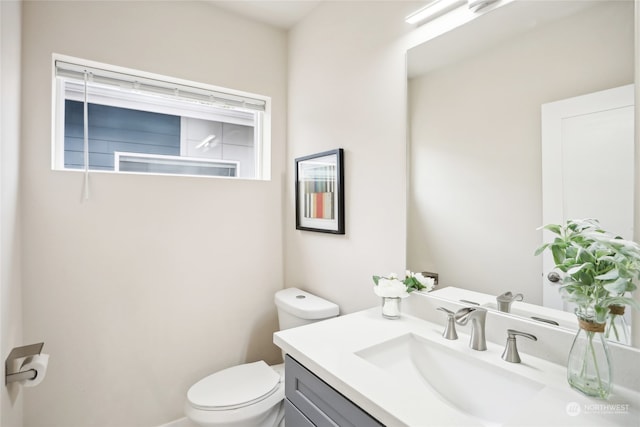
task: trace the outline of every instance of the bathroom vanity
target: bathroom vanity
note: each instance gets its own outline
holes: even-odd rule
[[[380,423],[364,411],[288,355],[285,358],[285,425],[298,427],[313,426],[335,423],[339,425],[354,425],[360,427],[381,427]]]
[[[614,389],[609,401],[592,399],[572,390],[567,383],[565,363],[573,337],[571,331],[493,311],[487,312],[486,327],[487,351],[476,351],[469,347],[469,326],[458,326],[458,341],[442,338],[446,316],[438,307],[455,311],[466,306],[460,302],[422,293],[415,293],[403,301],[403,316],[397,320],[384,320],[378,307],[297,328],[276,332],[274,342],[286,352],[286,418],[295,426],[315,425],[402,426],[520,426],[527,425],[568,426],[636,426],[640,415],[640,374],[635,370],[640,351],[629,347],[613,345],[611,350],[614,367]],[[537,341],[517,340],[522,363],[508,363],[501,358],[507,338],[507,329],[515,329],[537,336]]]

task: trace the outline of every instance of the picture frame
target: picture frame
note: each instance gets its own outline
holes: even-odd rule
[[[335,234],[345,234],[344,207],[344,182],[343,149],[339,148],[295,159],[296,229]]]

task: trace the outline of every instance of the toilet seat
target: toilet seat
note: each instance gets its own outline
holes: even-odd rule
[[[208,376],[194,384],[187,393],[187,398],[192,408],[209,411],[227,411],[252,405],[265,399],[274,394],[280,388],[281,378],[277,372],[263,361],[230,367]]]

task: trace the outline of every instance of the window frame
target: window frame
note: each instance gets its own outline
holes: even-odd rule
[[[99,170],[89,169],[90,173],[107,173],[181,176],[213,178],[260,180],[269,181],[271,177],[271,98],[266,96],[147,72],[54,53],[52,57],[52,121],[51,168],[55,171],[83,172],[85,169],[64,168],[65,132],[65,100],[69,99],[83,102],[84,84],[71,82],[72,92],[78,92],[70,97],[66,97],[65,84],[56,74],[56,62],[60,61],[74,65],[134,76],[207,91],[217,92],[237,97],[257,99],[264,102],[264,111],[227,107],[211,108],[211,104],[202,104],[159,98],[149,101],[149,97],[131,92],[123,92],[117,98],[112,91],[93,87],[91,97],[103,105],[180,116],[182,122],[185,117],[243,125],[254,125],[254,151],[255,173],[254,177],[235,177],[177,174],[135,172],[112,170]],[[251,112],[255,118],[253,122],[245,118]],[[181,153],[184,148],[183,143],[184,136],[181,130]],[[142,104],[145,108],[141,109]]]
[[[120,163],[123,158],[133,159],[136,158],[140,159],[139,163],[173,163],[176,165],[183,163],[187,166],[189,164],[208,164],[211,166],[227,166],[236,173],[232,176],[218,175],[209,175],[203,174],[197,176],[238,177],[240,167],[240,163],[236,161],[213,159],[182,156],[159,155],[153,154],[114,151],[114,172],[135,173],[131,171],[120,171]],[[171,175],[185,176],[186,175],[191,176],[193,175],[172,173]],[[155,172],[136,172],[141,173],[160,174]],[[169,173],[165,173],[164,175],[169,175]]]

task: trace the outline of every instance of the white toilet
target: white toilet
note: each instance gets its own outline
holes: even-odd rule
[[[231,367],[212,374],[194,384],[188,391],[185,406],[185,415],[193,422],[200,426],[207,427],[275,427],[284,425],[284,364],[269,366],[264,361],[260,361]],[[295,288],[289,288],[277,292],[275,296],[280,330],[299,326],[337,316],[340,309],[336,304]]]

